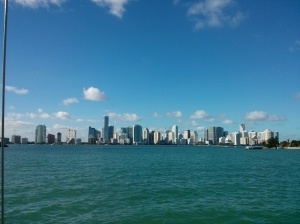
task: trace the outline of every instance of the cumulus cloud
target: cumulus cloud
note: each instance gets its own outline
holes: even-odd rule
[[[210,118],[210,115],[204,110],[198,110],[195,112],[189,117],[192,119],[206,119]]]
[[[275,115],[271,115],[266,112],[262,111],[252,111],[254,112],[250,112],[245,115],[245,119],[249,121],[278,121],[285,120],[285,119],[279,116]]]
[[[182,117],[182,112],[180,111],[173,111],[171,112],[167,112],[166,115],[170,117],[174,117],[177,118]]]
[[[83,122],[85,120],[81,119],[76,119],[76,122]]]
[[[109,11],[111,14],[120,18],[122,18],[123,15],[125,11],[125,4],[126,6],[129,2],[129,0],[90,0],[95,3],[99,6],[102,7],[109,8]]]
[[[87,89],[84,88],[83,92],[84,96],[85,99],[88,100],[97,101],[101,101],[106,100],[106,96],[104,92],[101,92],[98,88],[90,87]]]
[[[63,104],[67,106],[71,104],[78,103],[80,102],[76,99],[78,98],[72,97],[74,98],[68,98],[64,100],[63,99]]]
[[[23,89],[22,87],[22,89],[18,89],[17,87],[10,86],[6,86],[5,89],[10,92],[17,93],[15,94],[23,95],[28,94],[29,91],[27,89]]]
[[[54,113],[54,114],[56,118],[60,119],[65,120],[70,118],[70,114],[66,112],[60,111],[56,113]]]
[[[141,119],[137,114],[133,113],[132,114],[128,113],[118,114],[113,112],[109,112],[108,115],[109,117],[119,121],[139,121]]]
[[[26,113],[26,116],[32,118],[32,119],[37,118],[39,118],[48,119],[52,117],[47,113],[42,110],[44,109],[38,109],[38,113]]]
[[[192,18],[193,21],[195,21],[195,28],[200,29],[214,27],[221,27],[225,25],[237,26],[245,19],[245,15],[239,11],[235,9],[236,4],[234,0],[204,0],[202,1],[198,1],[195,3],[190,5],[187,12],[188,16]]]
[[[19,4],[25,7],[35,8],[42,7],[49,7],[50,5],[54,5],[59,6],[67,0],[12,0],[13,3]]]

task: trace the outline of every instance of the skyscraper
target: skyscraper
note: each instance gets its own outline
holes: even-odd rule
[[[173,125],[171,131],[172,131],[174,135],[173,136],[172,142],[175,143],[176,143],[176,142],[178,138],[178,126],[177,125]]]
[[[46,126],[44,125],[38,125],[37,127],[36,125],[35,136],[35,143],[37,144],[41,144],[46,143]]]
[[[140,125],[133,125],[133,144],[140,143],[142,142],[142,135],[143,131],[142,130],[142,126]]]
[[[57,132],[56,137],[56,144],[61,144],[61,133],[59,132]]]
[[[239,126],[239,130],[241,133],[245,131],[245,124],[240,124]]]
[[[113,138],[114,132],[114,126],[109,126],[108,131],[108,138],[109,140]]]
[[[210,144],[217,144],[219,142],[219,138],[223,136],[223,133],[224,131],[222,127],[208,127],[210,128],[206,129],[205,134],[205,140],[209,141],[210,142],[212,143]]]
[[[76,131],[71,129],[68,129],[66,142],[68,143],[66,144],[75,144],[76,142]]]
[[[109,137],[108,138],[109,132],[109,116],[103,116],[103,127],[102,131],[103,135],[103,140],[104,142],[108,141]]]

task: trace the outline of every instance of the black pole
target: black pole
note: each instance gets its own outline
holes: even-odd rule
[[[4,116],[5,109],[4,111],[5,105],[5,82],[6,62],[6,48],[7,28],[7,24],[8,4],[8,0],[5,0],[4,11],[4,24],[3,43],[3,55],[2,74],[2,126],[1,124],[2,128],[1,134],[2,133],[1,139],[2,157],[2,167],[1,172],[2,170],[1,181],[1,218],[3,224],[4,222],[4,118],[5,114]]]

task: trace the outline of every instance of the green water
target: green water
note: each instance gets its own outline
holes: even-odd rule
[[[5,223],[300,223],[300,150],[246,150],[242,148],[157,146],[23,146],[10,146],[5,151]]]

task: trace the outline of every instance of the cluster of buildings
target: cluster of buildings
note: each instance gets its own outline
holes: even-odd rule
[[[103,116],[103,127],[101,131],[89,126],[88,133],[88,142],[85,144],[114,144],[127,145],[134,144],[157,145],[173,145],[171,144],[180,145],[193,145],[197,144],[210,145],[233,145],[237,146],[242,145],[250,145],[259,144],[273,137],[279,139],[279,132],[273,132],[268,129],[262,132],[246,131],[244,123],[239,125],[239,131],[230,134],[221,127],[210,127],[204,131],[204,135],[203,138],[199,138],[197,131],[185,130],[181,133],[179,133],[177,125],[173,125],[169,130],[165,130],[161,132],[157,130],[150,130],[147,128],[143,129],[141,125],[138,124],[131,126],[121,128],[119,133],[115,133],[114,126],[109,126],[109,116]],[[82,144],[81,139],[76,137],[76,130],[68,129],[66,135],[66,141],[62,143],[62,135],[59,131],[56,135],[50,134],[46,134],[46,125],[37,125],[35,132],[35,144]],[[15,144],[28,144],[28,139],[17,135],[12,135],[11,142]],[[10,141],[6,139],[7,143]]]

